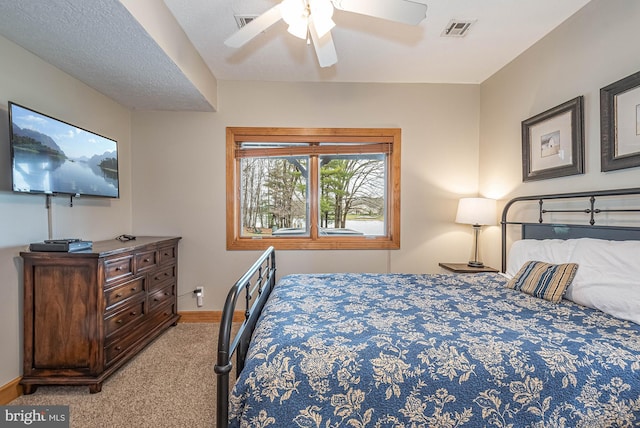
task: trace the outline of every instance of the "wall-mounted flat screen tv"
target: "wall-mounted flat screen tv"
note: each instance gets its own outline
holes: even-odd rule
[[[14,191],[41,194],[63,194],[81,196],[119,197],[119,186],[117,142],[113,140],[14,103],[9,101],[10,139],[12,162],[12,182]]]

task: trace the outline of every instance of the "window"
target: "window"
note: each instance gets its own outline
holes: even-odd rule
[[[241,128],[229,127],[227,131],[227,217],[227,249],[262,249],[272,245],[278,249],[400,249],[400,129],[304,128]]]

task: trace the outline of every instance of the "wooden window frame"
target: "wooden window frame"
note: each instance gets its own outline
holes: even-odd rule
[[[261,127],[226,127],[226,244],[228,250],[261,250],[271,246],[277,249],[289,250],[294,249],[400,249],[400,182],[401,130],[397,128],[283,128]],[[338,143],[345,145],[344,153],[358,153],[358,144],[349,147],[349,143],[376,143],[390,151],[387,158],[386,236],[318,236],[318,186],[316,174],[310,174],[308,179],[310,208],[309,213],[310,235],[299,237],[241,237],[240,202],[240,160],[247,155],[239,146],[246,142],[282,142],[293,143],[297,142]],[[318,149],[310,158],[310,162],[317,162]],[[300,153],[289,154],[310,154],[311,150],[307,147]]]

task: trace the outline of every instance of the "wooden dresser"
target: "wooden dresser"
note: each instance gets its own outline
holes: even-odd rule
[[[76,252],[21,252],[24,263],[24,348],[22,385],[25,394],[34,393],[38,385],[88,385],[92,393],[99,392],[105,379],[134,356],[155,338],[178,321],[176,292],[177,280],[178,237],[139,237],[126,243],[115,240],[94,242],[91,250]]]

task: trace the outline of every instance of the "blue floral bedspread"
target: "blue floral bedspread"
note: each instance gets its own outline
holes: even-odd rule
[[[289,275],[283,278],[275,288],[257,326],[244,369],[236,383],[230,398],[230,426],[256,427],[622,427],[640,426],[640,326],[566,301],[555,304],[504,287],[506,280],[499,274],[470,275],[336,274]]]

